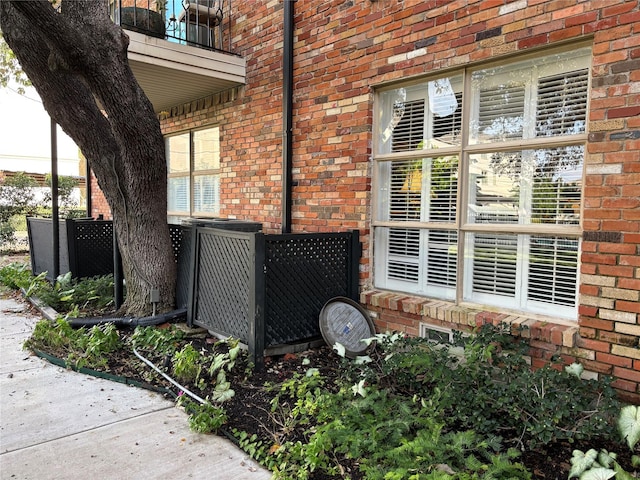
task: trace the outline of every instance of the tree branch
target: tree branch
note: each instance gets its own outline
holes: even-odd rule
[[[94,168],[95,161],[92,152],[118,152],[117,143],[112,135],[109,123],[96,103],[93,95],[81,78],[65,70],[49,70],[50,42],[46,42],[39,34],[32,21],[41,17],[37,15],[24,16],[21,9],[13,8],[13,2],[3,1],[0,4],[0,27],[8,44],[12,49],[22,68],[29,78],[42,100],[45,108],[51,117],[74,141],[87,157]],[[37,2],[14,2],[20,4],[34,4],[43,10],[42,17],[47,18],[57,24],[57,14],[45,0]],[[89,125],[101,129],[107,135],[99,136],[93,135]],[[73,114],[69,114],[69,105],[74,105]],[[26,55],[22,52],[42,52],[36,55],[32,54]],[[101,168],[98,164],[95,168]]]

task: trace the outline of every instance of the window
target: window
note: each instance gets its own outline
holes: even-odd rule
[[[376,96],[375,161],[376,202],[374,215],[375,283],[379,287],[459,302],[467,302],[571,318],[576,318],[582,180],[585,148],[590,49],[582,48],[569,52],[563,52],[492,67],[467,69],[452,75],[380,90]]]
[[[453,330],[422,323],[420,323],[419,328],[419,336],[426,339],[431,340],[437,343],[453,343],[454,339]]]
[[[219,193],[220,171],[220,143],[219,126],[207,129],[193,131],[171,136],[165,138],[168,172],[168,215],[170,221],[176,221],[182,218],[192,216],[213,216],[219,213],[220,197]]]

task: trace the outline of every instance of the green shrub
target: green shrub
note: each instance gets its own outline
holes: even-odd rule
[[[33,293],[43,302],[59,312],[86,311],[102,310],[113,305],[114,285],[113,275],[109,275],[78,279],[73,279],[70,271],[64,275],[59,276],[53,284],[44,283]]]
[[[57,355],[66,355],[65,359],[68,365],[76,368],[89,367],[94,368],[103,367],[108,363],[108,355],[123,347],[117,328],[112,324],[95,326],[88,330],[84,328],[75,329],[63,318],[56,321],[42,320],[37,323],[31,336],[24,344],[25,348],[43,351]]]
[[[184,333],[173,325],[168,328],[158,328],[154,326],[142,327],[136,327],[131,339],[134,347],[138,349],[147,349],[163,355],[173,355],[179,343],[184,337]]]
[[[184,407],[189,416],[188,420],[190,429],[195,432],[204,434],[215,433],[227,422],[227,415],[225,409],[218,405],[214,405],[209,402],[201,404],[193,401],[186,397],[186,395],[180,395],[178,403]]]
[[[609,380],[598,381],[580,379],[569,371],[550,366],[533,371],[524,358],[528,345],[510,334],[510,327],[485,325],[474,335],[466,337],[457,336],[455,345],[444,345],[418,338],[397,338],[392,342],[382,336],[374,353],[375,360],[358,368],[358,372],[368,383],[407,395],[417,395],[425,399],[437,394],[449,425],[462,429],[471,429],[482,435],[507,435],[506,441],[515,446],[529,448],[555,441],[593,438],[609,433],[619,404]]]
[[[23,289],[27,290],[32,285],[33,279],[30,268],[27,264],[18,263],[14,262],[0,268],[0,282],[9,288],[16,290]]]
[[[204,358],[199,351],[197,351],[190,342],[180,350],[174,353],[172,361],[173,361],[173,372],[178,380],[185,382],[197,383],[198,380],[203,369]]]
[[[80,311],[90,311],[103,310],[113,305],[113,295],[114,283],[112,275],[100,276],[81,279],[72,279],[70,272],[57,278],[53,285],[45,280],[46,272],[34,277],[26,264],[12,263],[0,269],[0,282],[12,289],[23,289],[28,296],[36,296],[45,304],[59,312],[66,313],[70,316],[77,316]]]
[[[272,433],[274,443],[271,447],[262,440],[237,433],[248,452],[275,472],[274,477],[280,479],[308,478],[315,473],[344,476],[344,469],[338,458],[352,459],[366,479],[478,478],[513,479],[530,479],[530,475],[522,465],[514,462],[519,453],[512,449],[502,453],[502,445],[497,437],[485,438],[470,430],[457,432],[446,430],[438,400],[392,394],[389,390],[372,386],[354,390],[346,384],[335,394],[321,388],[325,382],[316,371],[304,376],[298,375],[282,384],[280,392],[275,398],[272,410],[277,417],[274,423],[281,426],[281,430]],[[307,425],[305,439],[284,440],[288,431]]]
[[[485,326],[472,336],[456,335],[453,344],[438,344],[426,339],[405,337],[399,334],[377,335],[367,355],[342,362],[344,377],[330,384],[312,367],[305,375],[297,374],[279,386],[272,404],[270,425],[262,425],[269,437],[235,432],[245,450],[274,472],[274,479],[305,479],[315,474],[349,476],[340,460],[345,459],[368,479],[528,479],[532,476],[517,460],[520,451],[555,441],[607,437],[613,425],[614,413],[619,405],[608,381],[581,380],[577,367],[564,369],[549,367],[533,371],[524,358],[528,345],[512,335],[509,326]],[[335,349],[344,354],[344,348],[336,344]]]
[[[58,205],[62,217],[69,218],[74,218],[66,214],[69,212],[73,212],[79,204],[73,196],[74,191],[78,186],[78,181],[76,178],[68,176],[58,176]],[[51,190],[52,180],[51,174],[45,174],[45,182],[49,189],[45,190],[43,200],[44,204],[50,206],[52,202]]]

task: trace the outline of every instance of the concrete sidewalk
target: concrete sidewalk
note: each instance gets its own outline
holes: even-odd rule
[[[84,375],[55,366],[21,349],[39,318],[28,315],[26,304],[10,299],[0,298],[0,479],[142,479],[221,479],[256,480],[269,479],[271,474],[251,460],[231,442],[219,436],[196,434],[189,430],[186,414],[160,395],[141,389]]]

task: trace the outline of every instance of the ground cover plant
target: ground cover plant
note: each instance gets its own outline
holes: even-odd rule
[[[585,453],[579,450],[574,450],[571,462],[572,466],[568,478],[578,478],[582,480],[594,480],[614,478],[618,480],[630,480],[638,476],[624,469],[623,465],[619,462],[617,453],[608,451],[604,449],[597,450],[592,448]],[[627,405],[621,410],[617,424],[618,430],[630,449],[633,450],[640,440],[640,406]],[[634,468],[640,467],[640,455],[632,455],[631,462]]]
[[[27,346],[68,360],[68,366],[85,366],[131,378],[172,391],[189,414],[190,427],[197,432],[226,434],[281,479],[319,479],[340,478],[363,479],[565,479],[638,478],[638,469],[633,460],[640,432],[640,413],[621,408],[608,381],[581,380],[579,364],[564,369],[556,365],[532,372],[522,355],[526,345],[510,335],[506,327],[485,326],[470,336],[457,335],[453,344],[442,344],[392,333],[372,338],[366,355],[353,360],[345,358],[339,345],[268,359],[264,371],[254,371],[237,339],[220,340],[200,329],[191,329],[182,324],[119,330],[109,325],[75,330],[63,320],[39,322]],[[156,367],[151,369],[140,357]]]
[[[0,268],[0,281],[9,288],[21,290],[29,297],[35,297],[44,304],[63,314],[65,318],[85,317],[95,315],[99,316],[113,311],[114,307],[113,291],[114,283],[112,275],[100,276],[79,280],[71,277],[71,272],[61,275],[53,282],[46,281],[46,271],[36,276],[32,276],[30,268],[26,263],[12,262]]]

